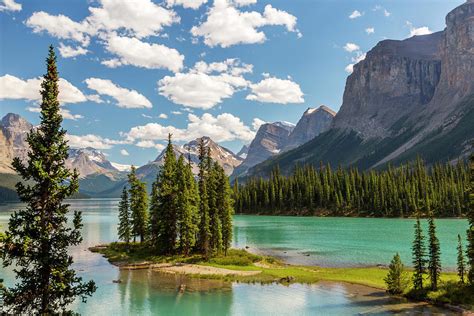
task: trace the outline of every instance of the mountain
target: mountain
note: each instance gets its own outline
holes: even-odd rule
[[[237,154],[237,156],[243,159],[245,159],[246,158],[248,153],[249,147],[248,145],[243,145],[243,146]]]
[[[337,113],[326,106],[322,105],[317,108],[308,108],[298,122],[287,138],[283,151],[287,151],[297,147],[309,141],[315,137],[329,129],[336,114]]]
[[[473,151],[472,142],[474,138],[474,82],[472,78],[474,71],[474,1],[471,0],[456,8],[446,16],[446,30],[428,35],[415,36],[405,40],[385,40],[378,43],[367,55],[365,59],[354,66],[354,71],[347,79],[341,108],[335,117],[330,129],[309,142],[258,165],[249,170],[249,175],[267,175],[277,164],[284,173],[290,172],[296,163],[318,164],[322,161],[337,165],[347,166],[352,165],[365,169],[374,168],[382,168],[389,163],[398,164],[420,156],[428,163],[461,160]]]
[[[243,161],[234,171],[232,175],[233,178],[244,175],[248,169],[269,158],[279,153],[287,142],[288,137],[295,127],[293,124],[285,122],[277,122],[273,123],[266,123],[261,125],[258,130],[254,139],[249,146],[246,157]]]
[[[66,162],[66,166],[70,169],[77,169],[79,173],[81,178],[83,178],[96,173],[103,174],[111,174],[118,172],[123,171],[114,166],[114,164],[110,162],[102,152],[93,148],[87,147],[89,148],[78,148],[80,149],[72,148],[69,151],[69,157]]]
[[[199,143],[201,139],[204,141],[204,145],[210,148],[211,158],[220,164],[224,169],[226,174],[228,175],[232,174],[233,170],[242,163],[243,159],[235,154],[227,148],[221,146],[208,137],[204,136],[204,137],[193,140],[181,146],[175,145],[173,146],[175,154],[178,159],[182,154],[187,160],[190,159],[194,175],[198,173],[199,153]],[[142,177],[148,176],[151,172],[156,175],[157,170],[163,163],[166,150],[165,148],[154,161],[137,169],[137,174]]]
[[[5,173],[15,173],[11,167],[11,162],[14,157],[18,157],[24,161],[27,157],[28,147],[26,141],[27,133],[33,129],[33,125],[19,115],[12,113],[7,113],[2,119],[0,123],[0,148],[2,148],[0,155],[0,172]]]

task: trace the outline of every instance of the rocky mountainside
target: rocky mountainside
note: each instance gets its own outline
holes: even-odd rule
[[[90,148],[79,148],[81,149],[71,148],[69,151],[69,157],[66,162],[66,166],[71,169],[77,169],[79,173],[81,178],[83,178],[93,174],[108,174],[112,177],[115,172],[125,171],[126,170],[121,170],[114,166],[106,157],[101,151],[88,147]]]
[[[291,123],[281,122],[276,122],[274,123],[266,123],[261,125],[258,130],[254,139],[249,146],[247,154],[241,165],[237,167],[231,177],[238,177],[245,174],[248,169],[267,159],[272,156],[279,154],[287,142],[288,137],[295,127]]]
[[[337,113],[326,106],[322,105],[317,108],[309,108],[305,111],[293,130],[289,135],[284,145],[283,151],[287,151],[297,147],[311,140],[315,137],[329,129],[336,114]]]
[[[190,159],[194,175],[198,173],[199,153],[199,143],[202,138],[205,146],[210,148],[211,156],[212,159],[220,164],[224,169],[227,175],[232,174],[233,170],[242,163],[243,159],[238,156],[228,149],[219,145],[210,138],[206,136],[198,138],[180,146],[174,145],[174,151],[177,158],[182,155],[184,156],[186,160]],[[164,160],[165,150],[163,150],[154,161],[142,167],[138,168],[137,172],[139,176],[144,177],[152,173],[156,176],[156,173],[159,167],[163,164]]]
[[[471,0],[449,12],[446,18],[446,27],[444,31],[422,36],[416,36],[402,41],[390,40],[381,41],[368,53],[365,59],[354,66],[354,71],[347,79],[341,108],[335,117],[330,129],[303,145],[254,167],[248,174],[255,175],[267,175],[278,164],[283,172],[289,172],[296,163],[306,163],[317,164],[321,161],[344,166],[354,165],[365,169],[384,166],[389,162],[395,164],[414,159],[419,155],[429,163],[440,161],[452,161],[466,156],[473,151],[472,142],[474,138],[474,42],[474,2]]]
[[[249,145],[243,145],[243,146],[236,155],[241,158],[244,159],[247,157],[249,148]]]
[[[2,119],[0,123],[0,148],[2,149],[0,152],[0,172],[7,173],[14,173],[13,169],[11,169],[11,162],[14,157],[18,157],[24,161],[27,157],[28,147],[26,141],[27,133],[33,129],[33,125],[19,115],[12,113],[7,113]]]

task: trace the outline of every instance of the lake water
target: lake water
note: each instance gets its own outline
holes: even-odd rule
[[[277,284],[268,285],[224,283],[216,280],[200,280],[168,275],[146,270],[122,271],[111,265],[101,255],[88,252],[87,247],[116,240],[117,210],[118,200],[111,199],[71,200],[72,209],[83,211],[83,243],[71,250],[75,259],[74,267],[85,280],[94,279],[99,288],[87,304],[79,303],[73,309],[84,315],[288,315],[317,315],[392,314],[444,313],[439,309],[406,302],[384,296],[380,292],[366,287],[324,282],[312,285],[293,284],[289,286]],[[235,216],[234,246],[279,256],[291,263],[331,266],[345,266],[383,264],[388,263],[394,252],[399,251],[405,262],[409,263],[413,221],[394,219],[324,218],[276,217],[258,216]],[[437,220],[440,241],[443,253],[442,260],[444,265],[451,269],[455,267],[455,250],[457,234],[464,234],[467,228],[467,220]],[[0,205],[0,229],[6,228],[10,214],[19,204]],[[14,276],[11,271],[0,267],[0,277],[5,279],[6,286],[14,284]],[[178,293],[177,287],[185,282],[187,291],[183,294]],[[119,284],[111,282],[118,279],[124,281]]]

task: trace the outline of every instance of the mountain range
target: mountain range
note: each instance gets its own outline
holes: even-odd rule
[[[222,166],[231,179],[266,176],[277,166],[284,175],[290,173],[297,164],[310,164],[329,163],[333,166],[355,166],[362,169],[383,168],[389,164],[399,164],[421,156],[428,164],[436,162],[452,162],[465,158],[473,152],[474,130],[474,16],[474,1],[470,0],[450,12],[446,18],[446,27],[443,31],[427,35],[416,36],[403,40],[383,40],[367,53],[366,58],[355,65],[352,74],[347,78],[341,107],[337,114],[327,106],[307,109],[296,125],[285,122],[264,123],[259,128],[254,139],[236,154],[203,135],[203,140],[211,149],[211,157]],[[117,164],[109,161],[104,153],[92,148],[74,148],[69,151],[68,167],[77,169],[81,175],[80,190],[84,195],[116,197],[126,182],[126,176],[129,166]],[[24,160],[27,154],[26,135],[34,126],[19,115],[10,113],[3,117],[0,126],[0,192],[10,196],[16,178],[10,164],[14,156]],[[164,151],[152,161],[137,169],[137,173],[150,187],[163,163]],[[174,148],[176,156],[185,155],[197,174],[199,138]]]

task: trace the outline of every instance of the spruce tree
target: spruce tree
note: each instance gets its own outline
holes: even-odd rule
[[[387,291],[391,294],[402,294],[405,290],[406,286],[406,282],[404,270],[404,266],[398,253],[396,253],[393,258],[389,266],[389,271],[387,275],[384,279],[387,286]]]
[[[156,180],[157,196],[157,201],[158,203],[153,210],[154,214],[154,221],[157,220],[156,226],[158,231],[152,233],[157,236],[157,246],[160,252],[167,254],[171,254],[175,253],[177,244],[178,230],[177,222],[178,210],[178,195],[182,193],[178,191],[176,171],[177,164],[171,139],[171,133],[168,136],[168,144],[165,152],[163,165],[161,167]]]
[[[468,211],[469,228],[467,232],[468,243],[467,244],[467,254],[468,262],[469,266],[468,279],[469,284],[474,285],[474,154],[472,154],[470,158],[470,186],[469,197],[470,205]]]
[[[196,242],[197,226],[196,218],[198,209],[198,195],[197,188],[192,171],[190,163],[185,164],[183,155],[179,157],[177,165],[177,182],[179,194],[178,197],[178,204],[177,208],[178,214],[178,219],[179,249],[182,254],[186,256],[190,253]]]
[[[415,290],[419,290],[423,289],[423,276],[426,271],[426,256],[425,251],[424,238],[420,221],[419,217],[417,217],[416,222],[414,226],[415,230],[414,239],[412,247],[412,251],[413,261],[412,260],[414,270],[413,277],[413,286]]]
[[[220,219],[222,232],[221,234],[222,238],[222,244],[225,256],[227,254],[227,250],[230,248],[232,240],[232,216],[234,212],[233,206],[232,193],[228,178],[224,170],[221,166],[217,165],[217,185],[219,189],[217,195],[216,204],[218,211]]]
[[[199,172],[198,177],[199,199],[199,229],[197,245],[198,250],[206,257],[204,258],[209,258],[210,252],[210,228],[209,209],[209,205],[207,187],[207,151],[202,137],[199,142]]]
[[[121,199],[119,206],[119,218],[118,235],[119,239],[123,241],[128,245],[131,239],[131,234],[132,234],[131,230],[130,215],[130,209],[128,199],[128,193],[126,187],[124,187],[122,192]]]
[[[132,165],[130,174],[128,176],[128,180],[130,188],[129,190],[130,204],[131,217],[132,231],[133,238],[140,237],[140,242],[144,242],[147,236],[148,230],[148,197],[145,183],[139,180],[136,174],[136,168]]]
[[[428,270],[430,278],[431,284],[431,288],[434,292],[438,287],[438,282],[441,272],[441,262],[440,245],[439,240],[436,235],[436,228],[432,212],[430,212],[428,221],[429,227],[429,251]]]
[[[1,250],[4,267],[15,265],[16,281],[15,287],[4,290],[4,310],[11,314],[37,314],[46,315],[60,313],[69,313],[68,307],[79,296],[84,302],[96,289],[93,281],[84,283],[72,268],[73,258],[68,253],[68,248],[80,244],[82,239],[80,230],[82,226],[80,212],[75,211],[71,227],[67,225],[68,204],[63,203],[64,199],[71,196],[78,191],[78,174],[76,170],[72,172],[66,168],[65,162],[68,157],[68,145],[65,137],[66,132],[62,127],[62,119],[58,97],[59,90],[58,85],[59,78],[54,49],[50,45],[47,60],[47,72],[41,84],[41,122],[38,128],[29,132],[27,136],[29,151],[26,165],[18,158],[14,159],[12,165],[24,181],[17,183],[16,188],[21,201],[26,203],[26,208],[15,212],[10,217],[8,229],[5,233]]]
[[[208,164],[207,168],[208,172],[207,181],[207,187],[209,207],[209,216],[210,238],[210,247],[212,252],[218,254],[222,253],[222,229],[221,220],[219,212],[217,205],[217,200],[218,192],[222,189],[218,187],[218,164],[214,162],[210,159],[209,150],[207,156]]]
[[[457,256],[457,268],[458,274],[460,281],[461,284],[464,284],[465,280],[465,272],[466,267],[465,266],[464,253],[461,236],[458,233],[458,237]]]

